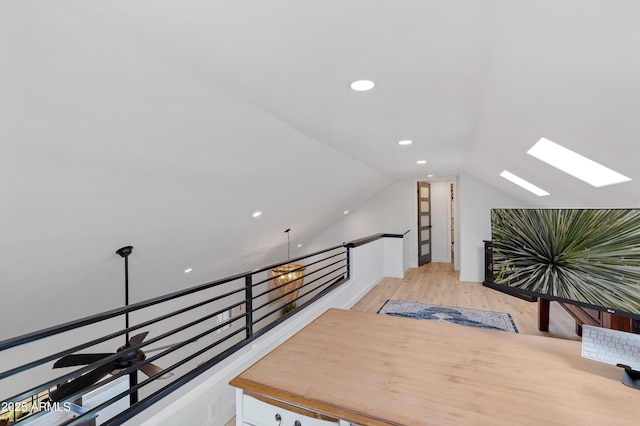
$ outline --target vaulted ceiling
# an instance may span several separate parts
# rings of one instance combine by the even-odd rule
[[[152,263],[158,280],[170,280],[178,266],[210,260],[204,277],[224,269],[224,255],[232,250],[253,254],[274,246],[293,222],[299,234],[318,232],[339,218],[343,210],[362,201],[396,178],[454,176],[464,171],[529,204],[543,206],[639,206],[640,174],[636,165],[640,135],[640,1],[554,0],[519,1],[497,0],[269,0],[4,0],[0,5],[0,98],[3,213],[3,254],[26,266],[32,259],[13,252],[24,249],[60,281],[94,278],[120,269],[116,259],[105,273],[101,252],[137,241],[147,250],[141,261]],[[595,189],[525,154],[541,136],[550,139],[632,178],[632,182]],[[504,168],[552,193],[546,197],[535,197],[498,176]],[[80,247],[79,263],[91,265],[86,271],[74,274],[55,266]],[[348,85],[358,79],[372,79],[377,85],[369,92],[353,92]],[[39,280],[37,272],[5,272],[5,277]],[[265,210],[261,224],[248,220],[253,210]],[[400,139],[412,139],[413,145],[397,146]]]
[[[5,41],[16,57],[5,67],[14,72],[12,85],[23,84],[42,115],[85,102],[92,96],[134,87],[139,81],[156,76],[144,68],[161,63],[173,73],[190,73],[192,81],[170,79],[152,82],[154,89],[181,90],[184,98],[148,99],[142,89],[121,101],[141,104],[141,116],[152,102],[159,108],[183,111],[195,108],[187,91],[209,86],[243,100],[307,137],[335,149],[391,177],[422,174],[453,175],[465,169],[515,195],[521,192],[496,177],[505,167],[546,188],[552,195],[546,201],[560,205],[567,197],[581,203],[622,202],[637,205],[639,176],[635,176],[633,149],[640,132],[640,58],[640,5],[635,1],[404,1],[206,1],[123,1],[33,0],[3,5],[16,14],[4,14],[9,30]],[[621,187],[595,191],[523,154],[542,135],[637,179]],[[353,93],[347,88],[351,81],[363,78],[375,80],[377,87],[369,93]],[[394,143],[401,139],[413,139],[414,145],[402,150]],[[427,166],[416,167],[416,159],[427,159]],[[48,105],[41,105],[45,93]]]

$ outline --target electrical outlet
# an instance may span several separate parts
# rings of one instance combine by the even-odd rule
[[[227,310],[222,313],[217,315],[216,318],[216,324],[220,324],[229,320],[231,314],[231,310]],[[228,329],[231,325],[232,324],[228,324],[226,325],[225,325],[221,328],[215,331],[218,333],[220,333],[224,330]]]

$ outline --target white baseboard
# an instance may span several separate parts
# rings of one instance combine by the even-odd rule
[[[386,277],[397,278],[404,278],[404,273],[400,274],[401,273],[389,273],[385,274]]]

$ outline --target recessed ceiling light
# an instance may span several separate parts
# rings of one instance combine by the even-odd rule
[[[397,144],[402,145],[408,145],[412,144],[412,140],[401,140],[397,142],[399,143]]]
[[[589,159],[566,148],[545,138],[541,138],[527,153],[542,161],[595,187],[600,187],[630,181],[631,179],[594,161]]]
[[[367,91],[372,89],[375,85],[376,84],[372,81],[368,80],[357,80],[359,81],[354,81],[350,86],[352,90],[357,91]]]
[[[427,177],[432,177],[435,175],[432,174],[428,174]]]
[[[191,272],[192,272],[193,268],[188,268],[184,270],[184,273],[187,274]]]
[[[302,247],[302,244],[298,244],[297,246],[298,248]]]
[[[544,196],[549,195],[549,193],[540,188],[517,176],[505,170],[500,174],[500,176],[533,193],[539,196]]]
[[[257,211],[253,213],[252,216],[254,218],[255,218],[259,217],[262,213],[261,211]]]
[[[425,164],[428,162],[425,160],[419,160],[418,159],[417,164]]]
[[[344,213],[345,215],[349,213],[349,210],[345,210]]]

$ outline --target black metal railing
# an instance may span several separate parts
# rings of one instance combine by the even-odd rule
[[[14,423],[41,418],[50,424],[80,425],[99,415],[101,424],[110,425],[122,423],[238,350],[349,279],[350,262],[348,242],[322,251],[169,294],[13,338],[0,342],[0,391],[10,395],[0,395],[0,419],[8,415]],[[125,317],[130,317],[129,326],[122,329]],[[140,372],[148,377],[138,382]],[[58,369],[52,368],[55,362],[63,365]],[[155,343],[161,347],[149,350]]]

